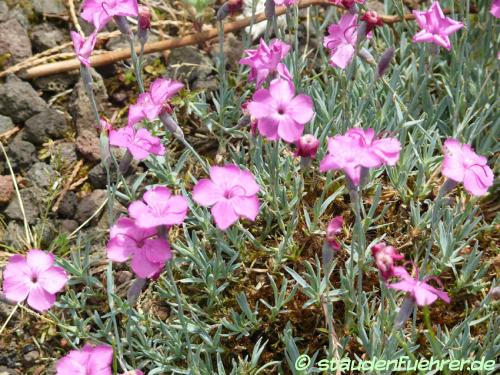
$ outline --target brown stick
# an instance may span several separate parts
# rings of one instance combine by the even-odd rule
[[[219,32],[215,27],[206,31],[191,35],[179,38],[149,43],[145,44],[144,53],[146,54],[198,44],[217,37]],[[30,79],[77,70],[80,66],[79,59],[73,59],[28,68],[21,76],[26,79]],[[93,67],[106,65],[129,58],[132,55],[130,49],[126,48],[92,56],[90,60]],[[250,17],[232,22],[224,24],[224,33],[228,33],[240,30],[248,26],[253,23],[258,23],[267,19],[264,13],[258,13],[254,18]],[[298,5],[299,8],[304,8],[315,5],[323,5],[336,6],[326,0],[302,0]],[[392,24],[403,20],[400,16],[392,16],[380,15],[381,19],[387,24]],[[286,7],[281,6],[276,8],[276,15],[283,15],[286,11]],[[405,20],[413,20],[415,17],[411,14],[407,14],[402,18]],[[451,12],[448,8],[443,11],[446,14]],[[140,52],[138,46],[135,51]]]

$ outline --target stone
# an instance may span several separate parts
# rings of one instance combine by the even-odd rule
[[[26,241],[26,235],[24,226],[22,224],[15,221],[9,221],[5,229],[6,230],[0,229],[0,238],[2,243],[8,246],[15,248],[23,248],[25,245],[22,243]]]
[[[77,229],[79,225],[77,221],[73,220],[66,219],[64,220],[60,220],[56,223],[58,223],[59,231],[61,233],[66,233],[70,234],[71,233]]]
[[[4,366],[0,366],[0,375],[19,375],[19,373],[12,369],[8,368]]]
[[[97,127],[95,114],[92,108],[90,100],[87,95],[82,79],[80,78],[74,88],[68,108],[78,135],[84,130],[87,130],[95,132]],[[106,112],[105,104],[108,98],[107,92],[102,78],[95,70],[91,69],[94,82],[93,83],[93,87],[99,111],[102,113]]]
[[[47,108],[47,109],[30,118],[25,122],[24,131],[24,139],[36,145],[41,145],[51,139],[53,140],[63,138],[70,129],[63,114],[55,109]]]
[[[4,22],[4,21],[8,20],[9,16],[9,8],[6,2],[4,1],[0,1],[0,22]]]
[[[14,123],[22,123],[48,107],[44,101],[37,93],[29,83],[23,81],[14,75],[8,75],[6,82],[2,85],[0,85],[0,114],[10,117]]]
[[[75,163],[78,159],[76,151],[76,145],[72,142],[62,142],[57,144],[54,148],[52,156],[52,160],[57,163],[60,163],[67,166]]]
[[[4,62],[8,66],[13,65],[20,62],[28,57],[32,56],[31,42],[28,36],[27,30],[25,28],[17,19],[10,19],[0,24],[0,56],[8,54],[11,56]]]
[[[214,74],[214,68],[211,60],[196,47],[192,46],[188,46],[172,50],[169,59],[169,64],[167,69],[166,76],[183,81],[192,89],[203,88],[214,90],[218,87]],[[210,85],[206,86],[209,81]]]
[[[34,224],[40,213],[40,210],[43,204],[43,199],[47,196],[47,192],[40,188],[35,186],[34,186],[20,190],[20,194],[26,216],[26,219],[29,224]],[[4,212],[7,217],[11,219],[16,220],[23,221],[23,216],[19,202],[16,196],[11,201],[7,207]]]
[[[54,183],[58,180],[59,176],[58,172],[53,169],[50,165],[42,162],[37,162],[32,165],[27,174],[27,177],[33,186],[37,186],[46,189],[54,185]]]
[[[34,26],[31,31],[31,38],[33,51],[37,52],[41,52],[48,49],[53,48],[63,43],[65,39],[63,32],[58,28],[52,24],[48,23],[44,23],[39,25]]]
[[[87,160],[91,162],[96,162],[101,159],[100,150],[100,141],[98,136],[95,131],[83,130],[77,137],[76,142],[76,146],[79,153]]]
[[[33,80],[33,85],[37,88],[45,92],[56,93],[60,93],[69,89],[75,85],[78,80],[79,74],[70,72],[66,73],[55,74],[50,76],[44,77],[40,77]]]
[[[227,68],[231,70],[237,70],[240,65],[238,61],[242,58],[244,51],[244,46],[242,40],[237,38],[233,33],[230,33],[225,36],[224,43],[224,53],[226,61]],[[211,50],[214,61],[218,56],[220,52],[220,44],[216,43]]]
[[[30,366],[34,365],[36,362],[40,357],[40,353],[36,350],[32,350],[23,354],[23,363],[24,361],[25,365]]]
[[[6,204],[10,201],[14,194],[14,187],[12,179],[13,178],[9,175],[3,175],[5,176],[0,176],[0,205]]]
[[[97,189],[92,192],[87,196],[80,201],[77,208],[76,212],[75,219],[81,224],[90,218],[102,204],[105,200],[107,196],[106,190]]]
[[[60,203],[57,211],[58,215],[62,218],[68,219],[72,218],[75,214],[77,206],[78,203],[76,194],[72,191],[67,191]]]
[[[14,128],[15,126],[11,118],[6,116],[0,115],[0,134],[2,134]]]
[[[24,141],[19,138],[15,138],[9,145],[7,154],[8,154],[13,169],[26,169],[30,167],[33,163],[37,161],[36,150],[35,146],[31,142]]]
[[[47,15],[52,15],[67,16],[68,12],[62,1],[63,0],[32,0],[32,3],[34,12],[42,16]]]
[[[106,170],[103,165],[104,164],[100,163],[96,165],[89,171],[88,175],[88,179],[91,185],[95,188],[102,189],[106,188],[107,184],[107,175]],[[112,178],[116,178],[116,173],[112,173]],[[115,168],[111,169],[115,170]]]

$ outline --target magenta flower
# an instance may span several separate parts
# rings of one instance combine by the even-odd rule
[[[166,262],[172,258],[171,250],[168,241],[164,239],[156,238],[157,233],[155,228],[141,228],[135,225],[134,220],[126,217],[121,217],[117,221],[110,230],[110,240],[107,244],[107,255],[109,259],[115,262],[125,262],[131,258],[131,267],[135,274],[142,278],[151,278],[160,273]]]
[[[386,280],[393,276],[398,276],[402,267],[397,267],[394,265],[395,261],[399,261],[405,258],[403,255],[397,252],[397,250],[392,246],[387,246],[383,241],[373,246],[371,250],[377,267],[378,268],[383,279]]]
[[[248,219],[254,221],[259,211],[259,200],[257,194],[261,188],[256,182],[254,176],[249,172],[241,169],[237,166],[233,164],[229,164],[222,167],[216,166],[211,167],[210,172],[210,179],[202,179],[193,187],[193,200],[204,207],[208,207],[212,206],[211,211],[217,227],[222,230],[225,230],[237,221],[240,216]]]
[[[86,39],[80,35],[80,33],[73,31],[70,33],[76,55],[83,66],[89,67],[91,66],[90,57],[94,49],[97,39],[96,33],[93,33]]]
[[[113,348],[108,345],[99,345],[94,347],[88,344],[87,344],[80,350],[72,350],[65,356],[58,361],[56,365],[56,375],[83,375],[87,374],[98,375],[112,375],[112,371],[111,367],[113,358]]]
[[[329,0],[329,2],[339,6],[342,6],[348,9],[350,9],[356,3],[360,4],[364,4],[365,2],[365,0]]]
[[[341,249],[340,243],[336,240],[337,235],[341,232],[343,224],[344,224],[344,220],[342,216],[337,216],[332,219],[328,225],[326,232],[326,240],[329,247],[333,250],[337,251]]]
[[[500,0],[493,0],[493,3],[492,1],[490,12],[494,17],[499,18],[500,18]]]
[[[81,15],[83,19],[93,24],[96,31],[100,31],[113,17],[121,16],[126,17],[128,16],[133,17],[138,17],[138,5],[137,0],[84,0],[82,8],[83,8]]]
[[[438,298],[448,303],[451,301],[447,293],[442,290],[443,286],[440,280],[436,277],[429,276],[420,281],[418,278],[418,271],[415,266],[416,277],[414,278],[408,274],[408,272],[402,267],[398,267],[398,276],[400,277],[400,281],[392,284],[389,284],[388,287],[393,289],[407,292],[410,298],[412,298],[418,306],[425,306],[430,305],[435,302]],[[426,282],[432,279],[438,283],[441,289],[437,289]]]
[[[464,27],[463,23],[454,20],[445,16],[438,2],[436,0],[427,11],[418,11],[414,10],[413,13],[419,26],[421,29],[413,38],[413,43],[433,43],[449,50],[451,50],[451,43],[448,36],[453,33]]]
[[[274,3],[278,6],[287,6],[287,7],[295,4],[299,1],[297,0],[274,0]]]
[[[258,89],[262,85],[269,75],[277,71],[280,66],[281,68],[281,62],[288,53],[291,47],[287,44],[278,39],[271,42],[268,46],[261,37],[259,48],[255,50],[246,50],[247,57],[240,60],[240,64],[247,65],[251,68],[248,79],[251,81],[255,81]]]
[[[466,144],[462,145],[455,139],[447,139],[444,144],[444,158],[442,166],[442,174],[446,177],[456,182],[462,182],[466,191],[475,196],[485,195],[488,189],[493,183],[494,176],[492,171],[488,165],[486,157],[482,156],[476,154],[471,146]]]
[[[358,25],[357,24],[357,14],[345,13],[341,18],[338,24],[333,24],[328,27],[328,36],[325,37],[323,45],[330,50],[330,58],[329,62],[331,66],[344,69],[348,66],[352,59],[356,50],[357,34]]]
[[[150,87],[150,91],[140,94],[136,104],[129,106],[128,125],[131,126],[145,119],[152,121],[156,119],[163,111],[171,111],[166,101],[172,97],[182,89],[183,84],[173,80],[160,78],[153,82]]]
[[[256,91],[253,96],[253,100],[249,103],[247,108],[253,118],[258,119],[258,129],[260,133],[270,140],[276,140],[280,138],[287,142],[291,143],[297,141],[303,133],[304,128],[304,124],[311,120],[314,114],[312,101],[309,96],[302,94],[295,96],[295,86],[290,82],[285,80],[277,79],[270,83],[269,89],[261,89]]]
[[[295,146],[296,144],[296,149],[293,156],[299,156],[301,157],[314,159],[320,144],[319,140],[315,136],[311,134],[306,134],[301,137],[296,141]]]
[[[345,135],[338,135],[329,139],[328,144],[328,148],[329,154],[320,162],[320,171],[323,172],[330,170],[343,170],[354,186],[360,186],[361,180],[362,170],[368,168],[377,168],[385,164],[391,166],[395,165],[399,158],[401,147],[400,143],[397,139],[393,138],[376,139],[374,130],[370,129],[364,130],[360,128],[352,128],[347,131]]]
[[[132,202],[128,208],[129,215],[135,220],[135,225],[141,228],[152,228],[163,225],[170,226],[178,224],[182,224],[186,216],[188,208],[187,200],[182,196],[173,196],[168,188],[162,186],[158,186],[144,193],[143,200]]]
[[[15,255],[11,257],[4,271],[3,291],[7,299],[18,303],[23,301],[27,298],[28,305],[39,312],[45,311],[52,307],[55,303],[56,297],[56,293],[62,290],[68,281],[68,277],[63,268],[54,265],[54,256],[50,253],[37,249],[32,249],[27,253],[26,257],[19,255]]]
[[[127,126],[117,130],[112,129],[109,133],[109,145],[127,148],[136,160],[143,160],[152,154],[161,156],[165,154],[165,149],[158,137],[154,137],[147,129],[143,128],[136,130],[131,126]]]

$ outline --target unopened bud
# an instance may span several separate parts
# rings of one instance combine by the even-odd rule
[[[114,19],[118,28],[122,34],[129,36],[130,32],[129,24],[126,17],[124,16],[115,16]]]
[[[379,16],[377,12],[370,10],[363,14],[361,18],[361,20],[365,22],[367,26],[366,27],[366,33],[370,33],[372,31],[377,27],[382,26],[384,24],[382,20]]]
[[[358,51],[358,55],[366,62],[371,65],[376,65],[376,62],[373,56],[367,49],[363,47]]]
[[[394,56],[395,51],[393,47],[389,47],[391,48],[386,49],[379,62],[377,68],[377,78],[378,78],[382,77],[387,70]]]
[[[184,134],[182,130],[178,124],[175,121],[171,115],[166,112],[162,112],[159,117],[165,128],[175,136],[180,139],[184,139]]]
[[[138,33],[139,39],[141,43],[141,44],[145,44],[147,40],[148,34],[148,30],[150,29],[151,25],[151,14],[150,10],[147,6],[141,5],[139,5],[139,10],[138,27],[139,25]]]
[[[311,134],[306,134],[301,137],[297,140],[295,144],[296,146],[296,150],[294,154],[296,156],[311,158],[314,158],[316,154],[320,144],[319,140],[315,136]]]
[[[265,5],[265,15],[268,20],[271,20],[274,16],[275,18],[275,5],[274,0],[266,0]]]
[[[219,22],[226,18],[228,15],[233,14],[241,10],[243,4],[243,0],[228,0],[218,9],[216,18]]]

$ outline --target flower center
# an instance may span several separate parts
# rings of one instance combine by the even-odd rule
[[[225,199],[230,199],[236,196],[241,196],[245,194],[245,190],[243,187],[239,186],[235,186],[230,189],[225,190],[223,195]]]

